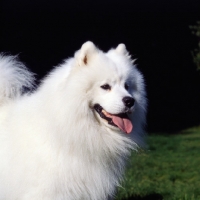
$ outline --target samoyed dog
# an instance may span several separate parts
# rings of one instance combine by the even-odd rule
[[[125,45],[121,44],[105,53],[100,50],[91,42],[86,42],[75,54],[73,58],[67,59],[46,76],[37,89],[31,89],[34,85],[34,76],[16,57],[0,55],[0,200],[105,200],[112,197],[122,178],[125,163],[132,150],[136,150],[143,145],[143,141],[146,107],[146,101],[143,77],[134,65],[126,49]]]

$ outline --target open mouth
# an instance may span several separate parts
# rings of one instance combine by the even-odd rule
[[[101,118],[105,119],[108,123],[110,125],[117,127],[124,132],[128,134],[129,133],[132,131],[133,127],[132,123],[127,114],[128,113],[124,113],[114,114],[109,113],[102,108],[99,104],[96,104],[95,103],[94,108],[98,114],[99,114]]]

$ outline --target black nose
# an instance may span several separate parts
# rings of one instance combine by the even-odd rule
[[[125,97],[121,100],[123,101],[125,106],[129,108],[131,108],[134,104],[135,100],[131,97]]]

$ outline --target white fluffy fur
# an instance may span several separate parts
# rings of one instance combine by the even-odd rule
[[[75,57],[67,60],[51,72],[42,82],[38,89],[30,93],[22,95],[23,87],[33,87],[33,75],[14,57],[0,56],[0,180],[0,200],[105,200],[112,196],[122,177],[126,158],[132,149],[136,149],[143,144],[143,126],[145,122],[146,102],[143,77],[133,64],[124,45],[120,44],[117,48],[104,53],[95,47],[92,42],[86,42],[80,50],[76,52]],[[108,112],[115,114],[121,112],[125,109],[121,99],[125,96],[129,96],[135,98],[135,104],[131,111],[131,116],[133,123],[133,132],[129,135],[122,132],[117,128],[107,124],[96,112],[93,108],[95,103],[99,103]],[[106,83],[111,84],[111,91],[105,91],[100,86]],[[124,82],[128,82],[129,90],[124,89]]]
[[[18,61],[16,56],[5,56],[2,54],[0,54],[0,103],[9,99],[9,98],[13,98],[18,97],[22,94],[24,87],[32,88],[34,85],[34,78],[33,74],[28,71],[24,65],[24,64]]]

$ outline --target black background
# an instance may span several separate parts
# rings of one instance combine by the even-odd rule
[[[84,42],[88,40],[92,41],[101,49],[106,51],[112,47],[116,47],[120,43],[125,43],[129,51],[137,61],[138,68],[142,71],[145,77],[146,81],[149,102],[148,111],[148,124],[147,128],[149,132],[175,132],[191,126],[195,126],[200,124],[200,72],[197,72],[192,60],[191,52],[197,45],[198,41],[196,37],[192,35],[188,25],[194,25],[200,18],[200,1],[190,0],[164,0],[160,1],[152,0],[126,0],[122,1],[116,0],[105,1],[91,0],[80,1],[66,0],[36,0],[32,1],[18,0],[3,0],[0,9],[0,35],[0,51],[12,54],[19,54],[20,60],[24,62],[32,71],[38,74],[38,79],[42,78],[51,68],[59,63],[64,59],[73,56],[74,52],[79,49]]]

